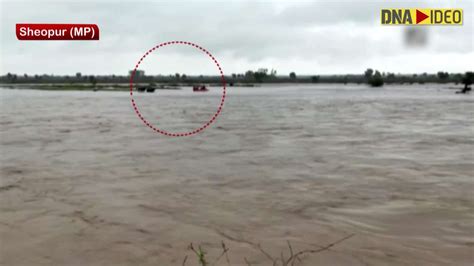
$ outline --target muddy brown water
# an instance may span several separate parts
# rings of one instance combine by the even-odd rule
[[[457,95],[443,86],[430,84],[415,86],[388,86],[374,89],[363,86],[320,85],[312,86],[285,85],[254,88],[229,88],[223,112],[216,122],[199,135],[185,138],[172,138],[159,135],[143,125],[132,110],[127,92],[90,92],[15,90],[1,89],[0,152],[1,181],[0,194],[0,265],[180,265],[187,254],[187,265],[197,265],[197,260],[187,248],[190,242],[202,246],[211,262],[221,253],[221,240],[230,248],[228,255],[231,265],[246,265],[244,257],[253,265],[272,265],[271,261],[258,249],[257,243],[274,258],[289,257],[288,240],[295,250],[316,249],[349,235],[355,235],[323,252],[303,257],[299,265],[472,265],[474,258],[474,164],[474,95]],[[212,88],[211,92],[197,95],[187,90],[135,95],[146,118],[162,128],[173,131],[191,129],[206,121],[215,110],[220,96],[219,88]],[[216,265],[228,265],[224,257]]]

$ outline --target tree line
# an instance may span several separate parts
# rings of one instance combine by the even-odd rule
[[[239,74],[235,73],[225,76],[226,82],[231,86],[235,84],[274,83],[340,83],[345,84],[350,83],[363,84],[365,83],[375,87],[383,86],[385,84],[413,84],[436,83],[460,83],[464,84],[468,83],[472,84],[472,80],[473,72],[459,73],[451,73],[440,71],[436,73],[398,74],[387,72],[382,72],[368,68],[364,73],[358,74],[334,75],[297,75],[294,71],[286,75],[278,75],[275,69],[270,70],[262,68],[255,71],[249,70],[244,73]],[[75,75],[30,75],[26,74],[20,75],[9,73],[5,75],[0,76],[0,82],[12,84],[19,83],[62,83],[66,84],[83,83],[89,83],[93,85],[100,83],[130,83],[130,75],[82,75],[80,72]],[[195,76],[177,73],[173,75],[146,75],[142,72],[135,72],[134,83],[150,83],[183,84],[210,83],[222,83],[221,76],[211,76],[199,75]]]

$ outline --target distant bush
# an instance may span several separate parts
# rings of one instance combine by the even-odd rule
[[[365,71],[364,75],[367,81],[367,83],[373,87],[380,87],[384,85],[384,81],[382,76],[380,72],[379,71],[375,71],[375,74],[373,70],[369,68]]]
[[[290,79],[295,80],[296,79],[296,75],[295,72],[291,72],[289,75]]]
[[[474,72],[466,72],[463,78],[462,79],[462,83],[467,86],[472,85],[474,82]]]

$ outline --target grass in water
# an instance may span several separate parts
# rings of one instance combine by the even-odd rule
[[[259,251],[268,259],[272,266],[294,266],[299,264],[302,260],[303,256],[307,255],[314,254],[328,250],[334,246],[354,236],[354,234],[350,234],[338,240],[324,246],[322,246],[316,249],[307,249],[298,251],[294,251],[290,241],[287,241],[288,249],[289,253],[289,257],[285,257],[283,250],[278,258],[271,255],[266,251],[262,248],[260,244],[251,244]],[[187,248],[192,251],[196,257],[199,266],[215,266],[224,256],[226,259],[227,265],[231,265],[228,255],[229,248],[225,244],[224,242],[221,242],[222,251],[220,255],[216,258],[214,262],[211,264],[206,256],[206,252],[202,248],[200,245],[196,248],[194,246],[192,242]],[[243,261],[246,265],[251,266],[251,262],[244,256]],[[182,263],[182,266],[186,266],[188,256],[186,255]]]

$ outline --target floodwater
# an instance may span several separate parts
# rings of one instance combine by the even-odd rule
[[[382,88],[348,85],[265,86],[256,88],[229,88],[223,112],[208,129],[192,137],[173,138],[161,135],[146,127],[133,111],[128,92],[95,92],[43,91],[0,89],[0,156],[1,177],[0,196],[0,265],[182,265],[186,255],[186,265],[197,265],[197,258],[187,247],[191,242],[205,250],[207,260],[212,263],[222,253],[221,240],[231,250],[217,261],[218,265],[263,265],[273,265],[271,261],[257,246],[276,259],[289,256],[288,240],[294,251],[317,249],[350,235],[355,235],[324,251],[303,256],[297,265],[472,265],[474,258],[474,95],[458,95],[444,86],[427,84],[411,86],[387,86]],[[153,94],[135,94],[142,115],[158,128],[179,132],[197,128],[215,112],[220,99],[220,88],[213,88],[209,93],[196,94],[189,91],[158,91]]]

